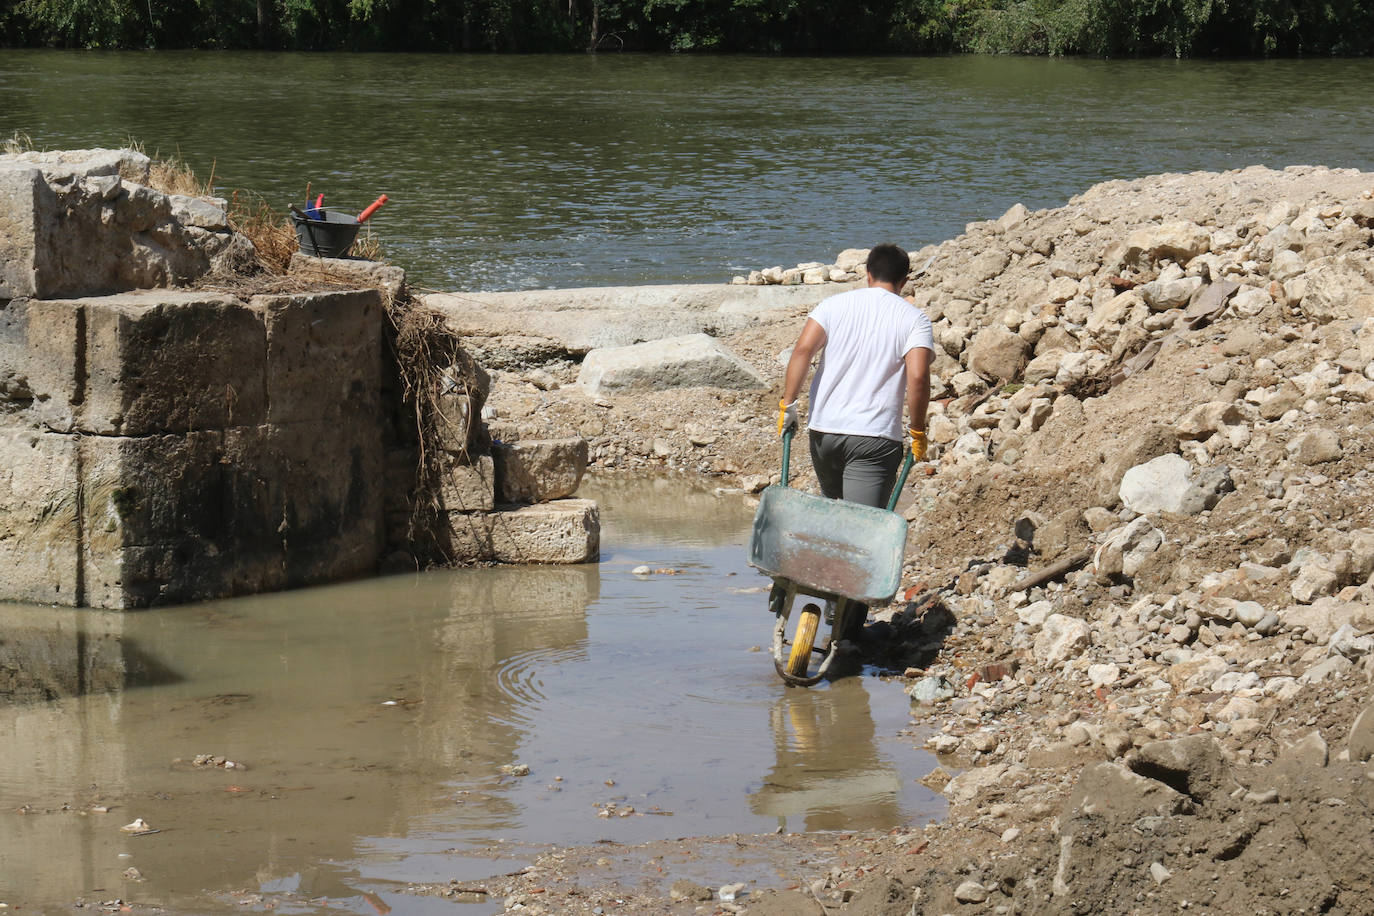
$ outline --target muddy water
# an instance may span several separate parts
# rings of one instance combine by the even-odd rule
[[[764,654],[749,651],[769,634],[760,578],[742,560],[751,511],[741,503],[680,483],[650,482],[588,487],[603,504],[604,554],[601,563],[575,568],[497,568],[410,576],[126,615],[8,606],[0,610],[0,903],[41,908],[118,898],[191,912],[312,909],[323,903],[354,911],[452,912],[452,903],[401,895],[398,883],[471,878],[507,869],[491,853],[510,847],[513,869],[533,845],[639,841],[701,834],[879,827],[939,815],[939,803],[914,781],[932,762],[897,733],[909,723],[899,689],[860,677],[811,691],[783,690]],[[195,765],[196,755],[216,755],[243,766]],[[157,833],[122,832],[137,817]],[[524,777],[502,774],[503,765],[529,766]],[[676,574],[633,575],[641,564]]]

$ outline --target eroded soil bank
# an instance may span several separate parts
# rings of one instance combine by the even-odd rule
[[[1152,177],[1097,186],[1057,210],[1010,212],[915,254],[908,291],[936,322],[939,401],[929,427],[938,449],[902,504],[912,520],[903,602],[877,612],[864,647],[871,661],[909,676],[925,741],[946,763],[931,779],[952,803],[947,823],[885,832],[686,840],[646,847],[552,850],[523,873],[480,882],[488,897],[519,913],[1231,913],[1369,913],[1374,874],[1371,678],[1374,674],[1374,484],[1369,471],[1374,403],[1374,174],[1306,167]],[[555,361],[497,372],[491,403],[512,435],[586,435],[594,465],[632,470],[663,466],[718,475],[724,485],[757,491],[775,470],[774,414],[783,370],[777,355],[794,340],[806,309],[734,332],[724,340],[772,384],[759,392],[696,389],[589,398],[572,385],[577,365]],[[720,893],[734,875],[674,885],[672,857],[748,847],[786,862],[795,879]]]

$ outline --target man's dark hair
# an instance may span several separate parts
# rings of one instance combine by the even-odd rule
[[[880,244],[871,249],[867,257],[866,270],[876,281],[900,286],[904,284],[910,269],[909,255],[901,248],[893,244]]]

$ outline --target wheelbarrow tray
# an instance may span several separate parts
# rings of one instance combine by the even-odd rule
[[[791,487],[772,485],[763,490],[753,524],[749,560],[750,565],[775,578],[785,578],[810,591],[872,603],[883,603],[893,598],[900,584],[908,522],[896,512],[813,495]]]

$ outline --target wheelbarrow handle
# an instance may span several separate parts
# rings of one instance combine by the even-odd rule
[[[895,511],[898,500],[902,490],[906,482],[910,471],[914,463],[914,457],[911,451],[908,449],[897,481],[891,494],[887,507],[888,511]]]
[[[789,429],[783,433],[782,441],[781,485],[786,488],[789,484],[790,452],[794,430]]]

